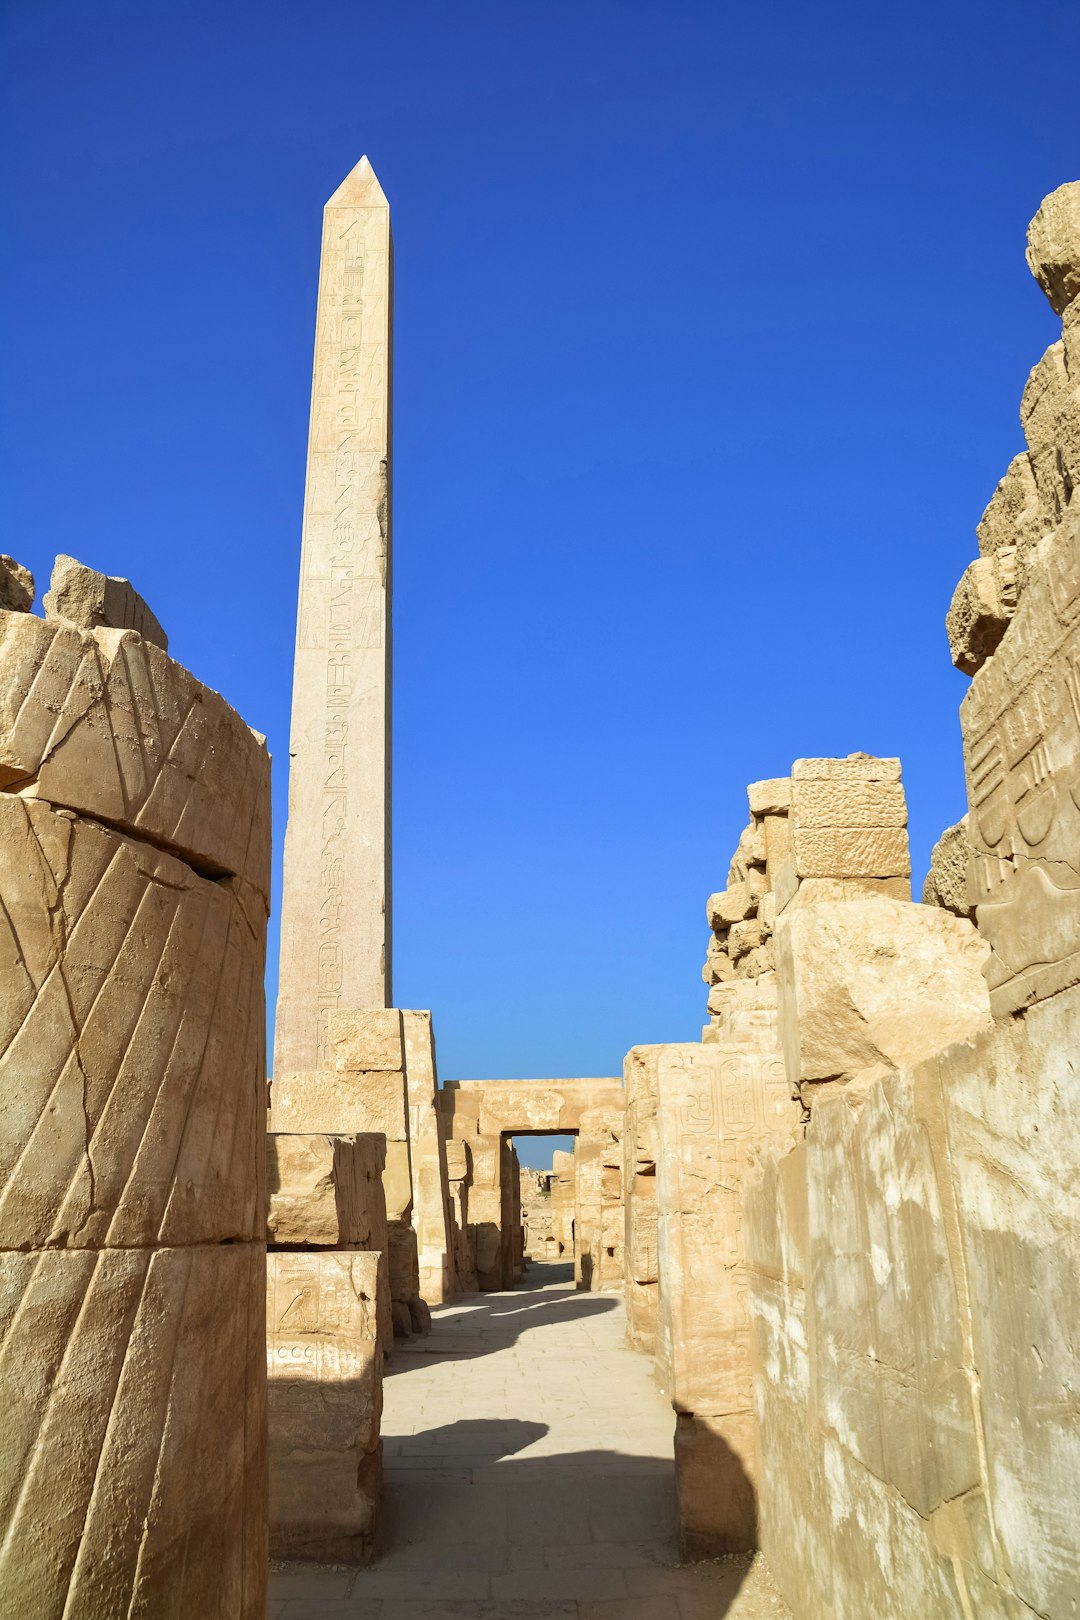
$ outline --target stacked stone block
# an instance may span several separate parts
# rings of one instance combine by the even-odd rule
[[[0,1278],[3,1298],[0,1588],[10,1612],[37,1615],[185,1612],[255,1620],[264,1613],[266,1566],[266,1391],[264,1350],[264,958],[269,886],[269,762],[264,742],[214,693],[168,657],[158,623],[132,587],[59,558],[44,620],[32,616],[33,581],[13,562],[0,569],[0,792]]]

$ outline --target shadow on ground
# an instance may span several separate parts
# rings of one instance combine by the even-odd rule
[[[426,1364],[449,1360],[462,1361],[504,1350],[514,1345],[524,1333],[545,1326],[605,1314],[620,1307],[621,1300],[614,1295],[575,1293],[552,1302],[550,1292],[542,1299],[530,1299],[529,1294],[551,1288],[552,1284],[573,1283],[573,1265],[548,1264],[531,1269],[514,1290],[500,1293],[479,1292],[457,1297],[452,1305],[453,1317],[440,1313],[434,1317],[431,1335],[397,1342],[384,1370],[387,1378],[416,1367],[421,1359]]]

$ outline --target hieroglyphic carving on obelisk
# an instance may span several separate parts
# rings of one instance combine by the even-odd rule
[[[280,975],[276,1022],[275,1074],[329,1067],[327,1028],[333,1010],[386,1007],[390,1000],[390,760],[392,248],[389,205],[365,156],[328,201],[324,213],[314,361],[293,694],[288,820],[285,843]]]

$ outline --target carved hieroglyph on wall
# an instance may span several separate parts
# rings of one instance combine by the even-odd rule
[[[999,1017],[1080,980],[1080,533],[1070,522],[1054,539],[1044,541],[1018,610],[998,650],[975,677],[961,709],[969,803],[970,840],[976,852],[969,873],[969,896],[978,909],[978,927],[994,949],[987,971],[993,1011]]]
[[[392,319],[392,249],[388,204],[369,165],[363,160],[329,201],[324,214],[295,663],[275,1070],[279,1074],[329,1067],[329,1015],[338,1008],[385,1007],[390,1001],[390,502]]]

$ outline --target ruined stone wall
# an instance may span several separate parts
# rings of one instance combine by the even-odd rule
[[[33,581],[9,559],[0,559],[0,1242],[3,1251],[3,1350],[0,1360],[2,1546],[0,1580],[6,1612],[37,1616],[178,1613],[256,1620],[264,1614],[267,1547],[264,1185],[265,1072],[263,979],[269,884],[269,762],[264,743],[221,698],[168,657],[161,626],[129,585],[59,558],[44,620],[32,615]]]
[[[524,1254],[527,1259],[544,1262],[557,1260],[558,1256],[557,1244],[554,1234],[551,1200],[552,1173],[523,1167],[521,1171],[521,1190],[522,1218],[525,1230]]]
[[[776,923],[782,1038],[788,1076],[810,1114],[805,1141],[790,1151],[764,1145],[746,1191],[762,1464],[759,1507],[762,1546],[786,1598],[806,1620],[905,1620],[913,1614],[953,1617],[1075,1616],[1080,1583],[1080,1420],[1072,1393],[1080,1381],[1076,1256],[1080,1249],[1080,1078],[1080,790],[1080,538],[1073,498],[1080,440],[1079,358],[1073,354],[1080,313],[1080,185],[1049,197],[1029,230],[1029,262],[1064,321],[1064,336],[1033,370],[1020,411],[1029,450],[1012,462],[978,528],[981,558],[965,575],[948,616],[954,662],[974,678],[960,710],[969,801],[967,824],[938,847],[926,905],[867,913],[865,903],[811,905]],[[966,868],[966,896],[957,896],[956,862]]]
[[[553,1202],[553,1234],[560,1258],[575,1258],[578,1287],[585,1289],[621,1286],[623,1241],[622,1152],[623,1091],[619,1079],[591,1079],[449,1082],[440,1089],[438,1103],[449,1152],[458,1143],[464,1155],[454,1149],[453,1164],[465,1164],[453,1198],[454,1247],[460,1251],[459,1270],[482,1290],[510,1287],[523,1276],[525,1234],[521,1218],[518,1159],[511,1146],[514,1135],[573,1134],[578,1137],[576,1161],[590,1164],[578,1188],[577,1168],[569,1182],[556,1175]]]

